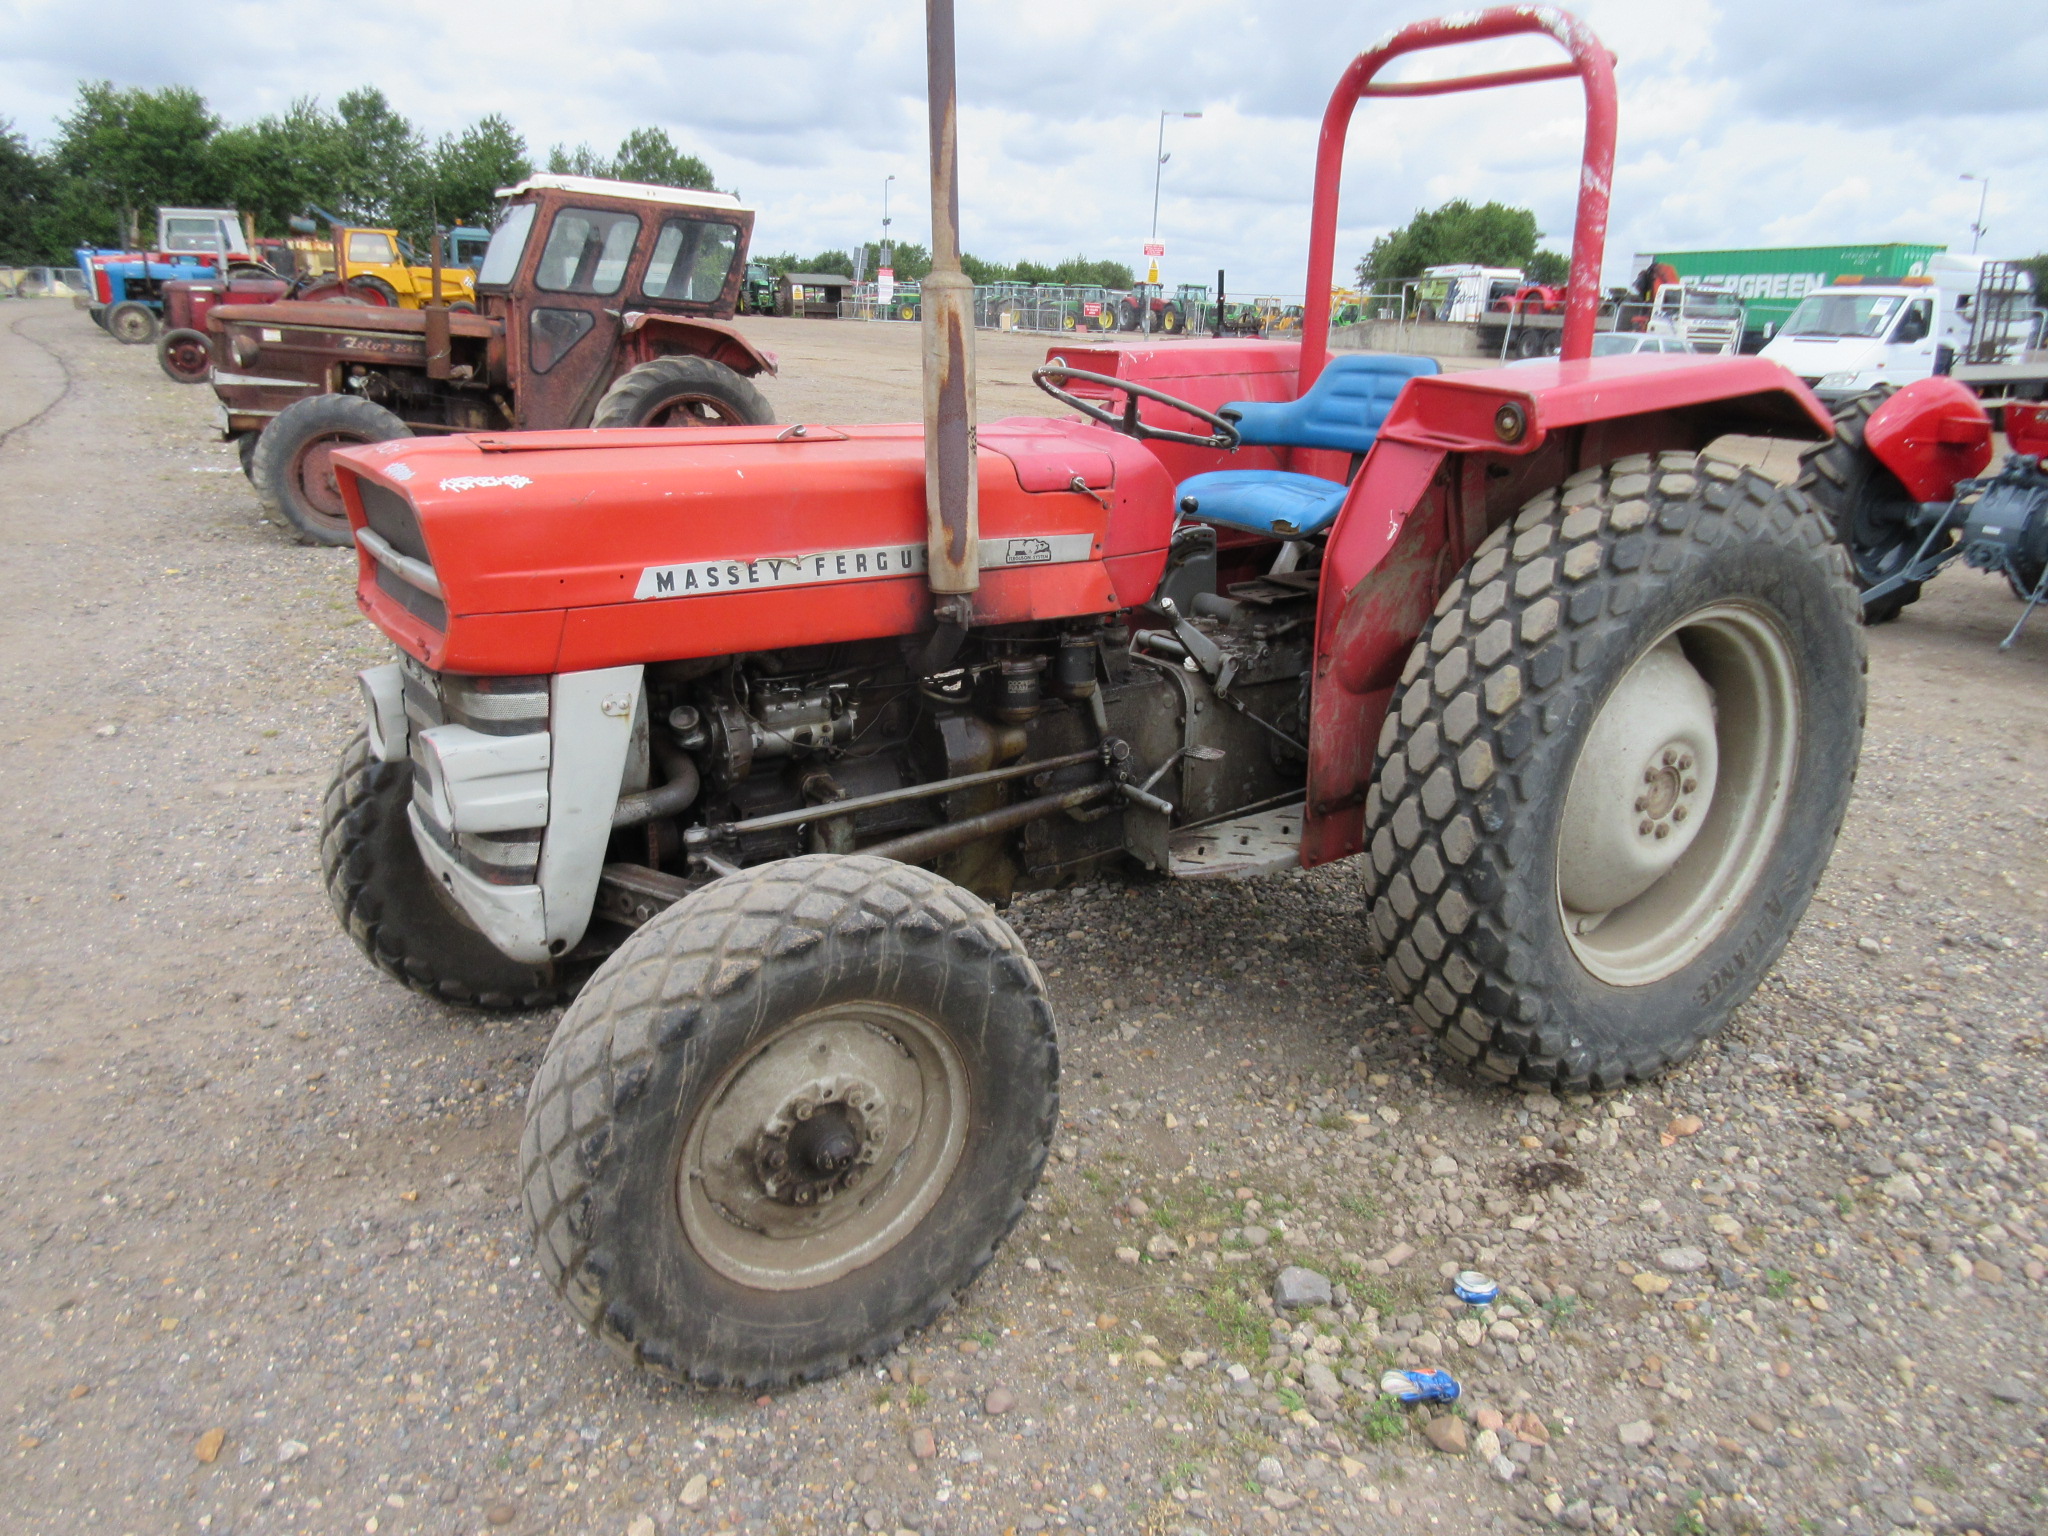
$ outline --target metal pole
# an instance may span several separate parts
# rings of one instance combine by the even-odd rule
[[[928,586],[939,598],[934,610],[942,627],[962,632],[972,619],[971,595],[979,586],[975,422],[973,286],[960,265],[955,36],[953,0],[927,0],[928,107],[931,168],[933,249],[931,272],[922,286],[924,411],[928,528]]]
[[[1158,136],[1155,152],[1155,193],[1151,227],[1151,239],[1156,243],[1162,172],[1164,160],[1163,141],[1164,123],[1168,114],[1163,110],[1159,113]]]
[[[1984,220],[1988,195],[1989,177],[1963,172],[1959,179],[1968,180],[1977,180],[1980,184],[1980,206],[1976,222],[1972,226],[1972,254],[1977,253],[1981,236],[1984,231]]]

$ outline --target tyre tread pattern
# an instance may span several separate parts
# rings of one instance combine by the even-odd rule
[[[751,381],[726,365],[692,353],[658,357],[635,365],[617,377],[602,394],[591,416],[592,428],[635,426],[654,398],[681,384],[724,398],[741,413],[744,425],[765,425],[774,423],[773,408]]]
[[[803,856],[748,869],[705,888],[659,920],[661,942],[628,945],[589,985],[562,1021],[530,1090],[521,1147],[521,1187],[542,1273],[579,1323],[636,1366],[697,1385],[759,1388],[827,1377],[894,1349],[906,1334],[933,1322],[994,1258],[997,1245],[1020,1218],[1050,1149],[1058,1112],[1056,1090],[1029,1108],[1034,1152],[1005,1189],[987,1189],[985,1199],[1002,1202],[994,1237],[929,1296],[920,1314],[886,1328],[844,1355],[788,1372],[759,1371],[738,1378],[714,1365],[690,1360],[655,1335],[660,1320],[630,1318],[607,1291],[607,1257],[593,1238],[592,1212],[609,1153],[614,1112],[644,1088],[660,1052],[686,1047],[704,1003],[762,990],[765,972],[785,964],[815,968],[821,993],[835,971],[841,941],[861,942],[892,927],[906,957],[956,968],[969,1000],[1001,991],[1025,995],[1037,1016],[1038,1081],[1057,1083],[1057,1046],[1042,979],[1013,931],[981,899],[921,868],[869,856]]]
[[[1634,456],[1574,474],[1492,531],[1444,594],[1406,662],[1385,718],[1365,816],[1369,939],[1392,991],[1451,1054],[1484,1079],[1600,1090],[1653,1076],[1687,1057],[1735,1007],[1702,1009],[1691,1033],[1621,1059],[1596,1060],[1567,1046],[1563,1024],[1538,986],[1518,865],[1528,859],[1507,833],[1518,809],[1546,791],[1518,768],[1538,739],[1574,728],[1572,677],[1593,667],[1626,614],[1646,600],[1686,543],[1765,540],[1802,551],[1824,567],[1845,614],[1855,623],[1857,601],[1848,559],[1826,518],[1795,488],[1782,488],[1751,471],[1687,452]]]

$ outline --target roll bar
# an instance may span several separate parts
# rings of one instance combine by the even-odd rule
[[[1430,96],[1576,77],[1584,83],[1586,126],[1561,351],[1564,360],[1589,357],[1599,301],[1599,284],[1611,195],[1617,120],[1612,57],[1588,26],[1570,13],[1546,5],[1500,7],[1412,24],[1387,36],[1354,59],[1335,89],[1324,114],[1317,155],[1298,390],[1306,394],[1328,359],[1331,292],[1343,153],[1353,111],[1361,98]],[[1517,34],[1552,36],[1571,56],[1569,61],[1438,80],[1373,84],[1376,74],[1405,54]]]

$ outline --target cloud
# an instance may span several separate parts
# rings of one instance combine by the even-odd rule
[[[231,121],[372,82],[432,134],[455,130],[489,110],[505,113],[539,153],[555,142],[611,145],[635,125],[661,124],[760,209],[758,244],[805,253],[878,237],[885,176],[898,239],[927,239],[923,8],[913,0],[790,0],[769,8],[700,0],[617,0],[603,10],[502,0],[484,12],[355,10],[344,28],[311,0],[228,0],[198,25],[170,27],[143,0],[103,0],[89,28],[53,0],[13,0],[0,25],[0,99],[31,138],[48,138],[81,78],[195,86]],[[2048,211],[2024,196],[2048,142],[2048,13],[1979,0],[1582,0],[1576,8],[1619,58],[1620,138],[1607,274],[1621,281],[1637,251],[1904,238],[1967,245],[1979,188],[1963,172],[1991,176],[1986,249],[2013,255],[2048,249]],[[1079,252],[1137,262],[1150,229],[1160,110],[1202,110],[1201,120],[1169,119],[1158,201],[1167,280],[1211,281],[1225,267],[1234,292],[1296,293],[1302,285],[1316,137],[1326,97],[1353,51],[1447,0],[1158,0],[1144,9],[1077,0],[959,0],[963,222],[967,247],[984,257],[1054,259]],[[1575,85],[1545,84],[1496,93],[1362,103],[1347,154],[1337,270],[1347,272],[1376,234],[1453,195],[1527,205],[1561,245],[1571,231],[1583,110]],[[1401,66],[1411,75],[1547,57],[1542,41],[1510,40]]]

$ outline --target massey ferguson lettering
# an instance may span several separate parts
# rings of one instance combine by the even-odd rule
[[[634,596],[642,600],[919,575],[927,569],[928,547],[919,543],[647,567],[641,574]],[[1094,541],[1087,533],[1036,537],[981,540],[980,564],[985,568],[1067,563],[1091,559]]]

